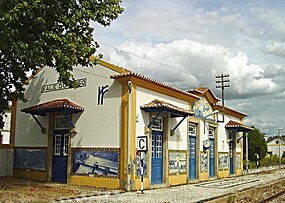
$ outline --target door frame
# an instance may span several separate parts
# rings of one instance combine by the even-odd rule
[[[235,175],[236,173],[236,167],[235,162],[236,164],[235,155],[236,154],[235,151],[236,147],[235,144],[236,132],[234,131],[229,131],[229,175]],[[232,154],[232,159],[231,156],[231,152]],[[231,149],[232,147],[232,151]]]
[[[53,165],[54,141],[54,131],[57,130],[55,126],[55,118],[61,116],[61,117],[65,117],[62,113],[58,112],[54,112],[56,113],[49,113],[48,132],[48,142],[46,164],[47,162],[47,180],[48,182],[52,182],[52,169]],[[69,123],[68,128],[65,128],[66,132],[68,129],[69,139],[68,146],[67,165],[67,179],[66,183],[70,183],[69,182],[71,167],[71,140],[70,131],[71,127]],[[72,119],[72,114],[68,116]],[[63,130],[65,129],[60,129]]]
[[[70,137],[69,134],[69,130],[67,129],[63,130],[54,130],[53,143],[53,148],[52,165],[52,181],[55,182],[63,183],[67,183],[68,171],[68,163],[69,145],[69,141]],[[66,181],[61,182],[59,181],[53,180],[53,175],[54,160],[55,156],[60,156],[57,158],[62,158],[66,159],[66,175]],[[55,146],[56,148],[55,142],[57,134],[58,135],[60,135],[60,150],[58,155],[55,155]],[[67,134],[68,140],[67,148],[67,152],[65,155],[65,139],[66,141],[65,137]],[[63,168],[60,169],[63,170]]]
[[[209,136],[209,140],[211,143],[211,145],[209,149],[208,150],[208,168],[208,176],[209,178],[213,178],[217,176],[216,166],[217,158],[217,134],[216,130],[217,130],[216,126],[210,125],[208,130]],[[210,159],[211,157],[211,147],[213,150],[213,162],[212,166],[211,165]],[[211,167],[214,167],[213,168],[213,174],[211,174],[210,166]],[[213,144],[213,148],[212,146]]]
[[[164,161],[165,163],[164,156],[164,141],[163,131],[158,131],[152,130],[152,137],[153,137],[155,133],[155,145],[152,144],[152,148],[154,147],[155,159],[155,160],[159,159],[156,157],[157,153],[157,138],[159,134],[161,137],[161,145],[162,145],[161,157],[158,158],[161,158],[161,167],[160,171],[161,181],[162,182],[156,183],[156,180],[154,184],[153,179],[153,173],[154,175],[152,168],[154,163],[153,162],[153,158],[151,155],[151,172],[152,170],[151,177],[151,184],[154,185],[160,184],[164,183]],[[151,154],[153,150],[151,149]],[[156,177],[155,180],[157,179]],[[157,170],[157,167],[156,168]],[[156,175],[156,172],[155,173]]]
[[[188,147],[187,145],[188,151],[188,155],[187,153],[188,161],[188,180],[194,180],[198,179],[197,162],[198,161],[197,156],[197,151],[198,153],[197,146],[198,146],[197,141],[198,139],[197,138],[198,134],[197,136],[198,125],[197,124],[190,121],[188,121]],[[190,146],[191,148],[190,143],[191,145],[190,139],[193,138],[195,139],[195,178],[191,178],[190,171],[190,167],[191,151]],[[195,125],[195,134],[190,134],[190,125]]]
[[[169,156],[168,155],[167,148],[168,148],[167,143],[167,133],[166,133],[168,129],[166,124],[168,121],[168,114],[166,113],[161,113],[159,117],[157,118],[162,119],[162,129],[160,130],[162,133],[162,142],[163,146],[162,151],[162,183],[154,184],[152,184],[152,169],[151,171],[152,163],[152,133],[153,131],[157,131],[157,129],[153,129],[153,126],[150,126],[149,141],[150,139],[150,149],[148,154],[149,158],[149,168],[148,166],[150,172],[149,177],[150,175],[149,182],[150,186],[154,186],[162,184],[165,184],[167,181],[167,176],[168,170],[166,170],[168,167],[168,160],[165,158]],[[157,114],[151,113],[149,115],[149,119],[152,120],[156,115]]]

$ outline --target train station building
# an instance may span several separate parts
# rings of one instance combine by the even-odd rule
[[[247,115],[236,110],[220,105],[220,99],[215,96],[212,90],[206,87],[202,87],[185,91],[123,68],[111,64],[101,60],[98,65],[91,68],[76,66],[73,73],[80,86],[76,89],[71,89],[57,82],[58,75],[53,69],[46,67],[39,71],[29,82],[26,88],[26,96],[29,102],[13,101],[12,114],[11,144],[14,150],[14,157],[13,176],[18,177],[50,182],[58,182],[70,184],[94,186],[102,188],[140,190],[140,166],[139,153],[141,140],[146,150],[143,157],[144,187],[148,188],[165,187],[233,176],[243,175],[243,136],[252,129],[241,122]]]

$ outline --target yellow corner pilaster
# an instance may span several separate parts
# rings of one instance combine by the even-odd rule
[[[122,104],[121,102],[122,109],[122,113],[121,117],[122,121],[121,126],[121,135],[120,168],[120,188],[125,188],[126,184],[127,176],[127,165],[128,159],[127,161],[128,139],[128,87],[128,83],[122,83]],[[130,123],[130,158],[132,162],[135,161],[136,157],[136,152],[135,148],[136,144],[136,96],[137,86],[136,84],[132,84],[131,102]],[[135,179],[135,169],[131,174],[131,183],[133,183],[134,183]],[[134,189],[136,184],[132,184],[132,189]]]
[[[131,110],[130,114],[131,118],[131,125],[130,123],[131,128],[131,132],[130,139],[131,137],[130,144],[131,142],[130,153],[132,163],[136,164],[136,107],[137,89],[137,85],[135,84],[132,85],[131,106]],[[131,181],[132,183],[135,181],[136,173],[136,172],[134,169],[133,171],[131,174]],[[134,184],[133,184],[132,185],[132,189],[136,189],[135,188]],[[131,168],[135,169],[135,166],[134,166]]]
[[[14,148],[15,142],[15,138],[16,122],[16,116],[17,112],[16,114],[17,108],[17,101],[15,98],[12,102],[11,115],[10,133],[10,146],[13,146]]]
[[[120,157],[120,173],[119,177],[120,181],[120,188],[124,189],[126,185],[127,175],[127,141],[128,121],[128,87],[127,83],[123,83],[122,85],[122,89],[121,108],[121,138]]]

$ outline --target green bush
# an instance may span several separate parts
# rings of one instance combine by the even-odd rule
[[[273,156],[271,156],[263,158],[260,162],[261,167],[265,167],[279,165],[279,157],[275,155]]]
[[[260,163],[259,167],[264,167],[275,166],[279,165],[279,157],[276,155],[271,156],[273,155],[265,157],[261,160],[260,159]],[[255,161],[250,161],[249,164],[249,169],[253,169],[257,168],[256,163]],[[285,157],[282,157],[281,162],[281,164],[285,164]],[[243,162],[244,169],[246,169],[246,162],[244,159]]]

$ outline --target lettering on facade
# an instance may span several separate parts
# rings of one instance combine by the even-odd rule
[[[61,83],[55,83],[53,84],[43,85],[41,91],[42,93],[56,91],[68,89],[72,89],[71,88]],[[87,86],[87,78],[84,78],[80,79],[76,80],[76,81],[78,84],[78,88]]]
[[[103,86],[99,86],[98,89],[98,105],[103,105],[103,100],[104,96],[108,91],[109,85],[105,85]]]

